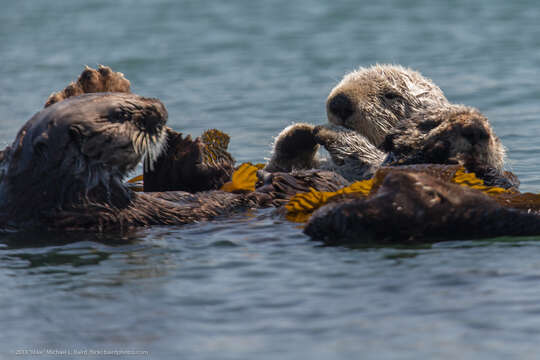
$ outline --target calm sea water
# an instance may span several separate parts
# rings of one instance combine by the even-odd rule
[[[263,210],[208,223],[179,227],[154,227],[119,236],[112,234],[19,233],[0,236],[0,358],[25,358],[15,355],[17,350],[147,351],[148,355],[129,358],[182,359],[536,359],[540,334],[540,238],[501,239],[444,243],[418,248],[327,248],[309,240],[297,226]],[[238,161],[262,162],[268,155],[271,138],[291,122],[324,123],[324,97],[343,74],[359,66],[377,63],[398,63],[415,68],[434,80],[453,102],[475,106],[487,115],[509,151],[511,168],[521,178],[523,191],[540,191],[540,87],[537,76],[540,65],[540,7],[536,1],[352,1],[219,1],[1,1],[0,26],[0,145],[11,143],[19,127],[40,108],[49,94],[76,78],[84,65],[108,64],[131,80],[134,93],[161,98],[168,108],[172,128],[195,135],[214,126],[232,135],[231,151]]]

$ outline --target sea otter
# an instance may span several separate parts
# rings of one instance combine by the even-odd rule
[[[144,191],[150,192],[167,191],[183,191],[194,192],[218,189],[229,180],[234,169],[234,159],[227,150],[229,140],[229,136],[215,129],[206,130],[201,137],[192,139],[190,135],[185,135],[165,126],[165,139],[164,150],[150,166],[144,166]],[[99,65],[97,70],[86,66],[76,81],[69,84],[62,90],[51,94],[45,104],[45,108],[67,98],[89,93],[112,92],[130,93],[130,82],[121,72],[115,72],[108,66]]]
[[[475,109],[466,106],[450,104],[438,87],[415,71],[398,66],[379,65],[368,68],[362,68],[348,75],[331,91],[327,101],[327,113],[330,124],[316,126],[303,123],[289,126],[278,135],[274,143],[272,156],[265,167],[267,171],[290,171],[294,169],[317,168],[335,171],[352,181],[370,178],[381,165],[433,163],[445,164],[460,163],[487,181],[507,187],[516,187],[519,183],[516,177],[504,171],[505,149],[493,131],[486,117]],[[330,153],[330,159],[319,159],[316,154],[320,145]]]
[[[500,140],[495,134],[486,117],[477,110],[473,108],[461,105],[451,105],[441,108],[426,109],[399,123],[387,136],[380,148],[388,154],[382,165],[391,166],[414,164],[461,164],[470,172],[474,172],[479,177],[486,181],[487,185],[508,188],[513,187],[517,189],[520,181],[513,174],[504,170],[506,151]]]
[[[321,208],[314,213],[303,231],[313,239],[330,244],[369,244],[431,242],[472,239],[501,236],[523,236],[540,234],[539,197],[531,194],[511,195],[535,200],[529,203],[535,211],[519,206],[526,211],[507,207],[505,199],[499,202],[477,190],[450,183],[421,172],[400,171],[397,168],[386,175],[382,184],[375,193],[366,198],[358,198],[353,195],[344,197]]]
[[[194,194],[181,191],[149,193],[135,193],[122,182],[123,177],[143,159],[150,169],[162,155],[167,139],[167,111],[161,101],[126,93],[104,93],[76,96],[51,104],[31,118],[22,128],[11,146],[0,152],[0,225],[4,230],[35,227],[70,230],[90,229],[99,231],[149,225],[182,224],[206,220],[244,208],[283,205],[293,194],[313,188],[333,192],[350,183],[337,173],[318,170],[268,174],[263,171],[256,191],[245,193],[230,193],[223,191],[205,191]],[[476,203],[488,215],[501,213],[500,207],[489,200],[482,204],[485,198],[457,191],[453,185],[446,182],[423,181],[428,185],[410,192],[411,183],[406,181],[393,183],[389,180],[399,175],[391,174],[372,199],[362,201],[373,205],[371,212],[384,211],[388,200],[407,199],[403,204],[416,204],[428,199],[426,207],[438,201],[446,207],[447,201],[442,195],[449,194],[454,202],[447,208],[460,222],[449,223],[445,218],[441,223],[443,228],[449,224],[466,224],[469,218],[470,205]],[[317,238],[342,222],[346,223],[350,216],[368,216],[362,210],[348,209],[334,213],[319,211],[312,220],[316,231],[309,234]],[[497,230],[501,233],[514,235],[535,233],[534,221],[539,220],[524,212],[510,211],[508,216],[519,225]],[[488,218],[475,229],[474,236],[498,234],[492,230],[495,225]],[[334,239],[344,239],[362,227],[347,230],[337,228]],[[526,197],[515,203],[524,209],[530,209],[537,199]],[[421,184],[423,176],[401,172],[400,176],[411,177]],[[441,195],[431,196],[430,184],[436,184]],[[423,214],[414,212],[409,214],[411,222]],[[414,238],[421,238],[413,229],[406,228]],[[222,150],[227,141],[215,145]],[[214,137],[201,139],[208,144]],[[470,128],[461,135],[468,137]],[[428,208],[434,215],[438,209]],[[329,213],[338,215],[326,218]],[[344,206],[353,200],[345,200]],[[476,201],[466,200],[472,196]]]
[[[341,81],[333,88],[327,98],[326,105],[328,121],[333,124],[351,129],[364,136],[375,146],[380,145],[389,131],[395,127],[399,122],[422,110],[442,107],[449,104],[441,89],[430,80],[414,70],[397,65],[375,65],[367,68],[361,68],[345,75]]]
[[[183,224],[207,219],[245,207],[250,207],[268,196],[264,194],[242,195],[218,191],[195,194],[184,192],[174,192],[149,194],[133,192],[123,183],[123,179],[142,159],[151,166],[162,151],[165,143],[167,112],[161,101],[126,93],[99,93],[71,97],[49,106],[35,115],[22,127],[11,146],[0,152],[0,223],[4,229],[37,227],[71,229],[89,229],[100,230],[157,224]]]
[[[350,179],[359,179],[371,176],[373,172],[384,160],[385,154],[378,148],[388,133],[400,122],[408,118],[417,112],[430,108],[440,108],[450,104],[439,87],[416,71],[396,65],[377,65],[366,68],[361,68],[346,75],[331,91],[326,102],[326,108],[329,125],[317,126],[306,124],[294,124],[283,130],[274,140],[272,155],[265,168],[269,171],[287,171],[304,168],[308,166],[331,169]],[[318,159],[315,154],[320,144],[330,152],[331,159]],[[290,152],[281,151],[295,145],[298,155],[290,157]],[[300,136],[307,140],[310,131],[315,133],[311,136],[313,141],[294,142]],[[306,158],[307,154],[314,154],[310,159]],[[305,135],[296,135],[297,131]]]
[[[351,181],[370,178],[381,165],[394,166],[412,164],[462,164],[469,172],[473,172],[493,186],[518,187],[520,183],[514,175],[504,170],[505,156],[505,148],[492,129],[486,117],[474,108],[458,105],[448,105],[444,107],[425,110],[417,113],[409,119],[405,119],[391,130],[380,147],[376,147],[356,132],[336,126],[310,126],[306,124],[289,127],[281,133],[276,144],[276,151],[271,161],[267,164],[265,169],[271,172],[297,169],[316,168],[335,171]],[[316,158],[314,151],[319,145],[323,145],[331,155],[331,161],[321,161]],[[278,157],[287,157],[288,161],[273,161]],[[305,166],[289,166],[292,164]],[[303,158],[301,162],[295,160]]]

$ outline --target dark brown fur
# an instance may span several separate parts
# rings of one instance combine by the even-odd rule
[[[167,191],[181,191],[196,192],[219,189],[225,182],[229,181],[234,170],[234,160],[228,152],[222,150],[215,161],[206,160],[204,154],[208,147],[199,136],[194,141],[189,135],[185,137],[171,129],[167,129],[167,143],[164,151],[154,164],[152,169],[145,167],[144,172],[144,192]]]
[[[537,214],[504,207],[479,191],[440,180],[423,173],[411,173],[396,171],[388,174],[375,194],[366,199],[353,198],[329,204],[316,211],[305,228],[305,232],[315,240],[319,240],[329,244],[339,244],[346,243],[365,244],[375,241],[379,244],[388,243],[408,243],[453,240],[462,240],[501,236],[519,236],[540,234],[540,218]]]
[[[470,172],[476,173],[478,177],[484,179],[488,185],[517,189],[519,185],[518,179],[511,173],[503,170],[505,159],[505,150],[486,118],[476,109],[460,105],[454,105],[420,112],[397,125],[385,139],[382,146],[383,150],[388,153],[383,165],[432,164],[461,164]]]
[[[307,192],[312,188],[321,191],[325,191],[334,192],[343,187],[350,185],[350,182],[335,172],[316,170],[309,170],[293,171],[289,173],[283,172],[270,173],[263,170],[258,173],[260,180],[257,186],[256,192],[261,193],[268,194],[272,200],[274,206],[279,206],[283,205],[293,196],[298,193]]]

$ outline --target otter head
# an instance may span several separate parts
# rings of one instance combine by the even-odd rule
[[[498,137],[494,133],[486,117],[481,114],[478,110],[461,105],[454,105],[443,108],[431,109],[419,112],[406,121],[398,125],[386,138],[382,147],[389,154],[384,164],[391,165],[433,163],[445,164],[458,163],[463,165],[472,171],[481,167],[487,167],[502,172],[505,160],[505,149]]]
[[[115,203],[129,200],[130,193],[122,183],[122,178],[144,158],[147,165],[151,166],[161,152],[165,138],[166,109],[160,101],[123,93],[98,93],[69,98],[46,108],[35,115],[22,127],[12,145],[3,152],[0,167],[2,201],[1,207],[10,211],[12,217],[17,215],[35,217],[35,212],[57,208],[66,209],[83,201]]]
[[[330,123],[343,126],[354,130],[365,136],[371,142],[377,146],[383,141],[386,135],[395,125],[415,112],[428,107],[438,107],[448,102],[441,90],[434,83],[417,72],[400,66],[388,65],[376,65],[368,68],[361,68],[348,74],[333,88],[328,97],[326,103],[327,116]]]

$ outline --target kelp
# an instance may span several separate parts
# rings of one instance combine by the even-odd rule
[[[222,186],[220,190],[230,192],[246,192],[255,191],[255,185],[257,181],[257,171],[263,168],[265,164],[259,164],[243,163],[236,169],[232,176],[231,181],[227,182]]]
[[[423,165],[414,165],[394,167],[383,167],[377,170],[374,176],[370,179],[356,182],[335,192],[323,192],[312,189],[308,192],[295,194],[285,206],[286,210],[286,218],[291,221],[298,222],[304,222],[308,220],[313,212],[324,205],[340,196],[346,194],[358,197],[367,197],[376,192],[388,174],[396,172],[422,172],[439,179],[478,190],[494,198],[502,205],[524,209],[540,209],[540,195],[532,194],[528,193],[524,194],[519,193],[514,190],[508,190],[500,187],[486,186],[483,180],[479,178],[473,173],[468,173],[463,166],[454,165],[421,164]]]

